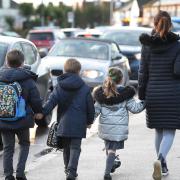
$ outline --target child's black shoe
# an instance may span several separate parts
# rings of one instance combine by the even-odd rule
[[[11,176],[7,176],[6,175],[5,180],[15,180],[14,176],[10,175]]]
[[[66,180],[75,180],[76,178],[76,176],[74,176],[70,173],[68,173],[66,177]]]
[[[66,175],[67,176],[69,172],[66,168],[64,171]],[[77,172],[75,177],[77,178],[78,176]]]
[[[105,174],[104,176],[104,180],[112,180],[112,178],[110,174]]]
[[[111,173],[114,173],[116,169],[120,167],[121,166],[121,162],[118,156],[116,156],[116,158],[114,162],[113,166],[111,170]]]

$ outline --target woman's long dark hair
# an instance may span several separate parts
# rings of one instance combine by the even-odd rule
[[[172,24],[170,14],[169,16],[168,12],[164,11],[159,11],[159,12],[154,18],[154,26],[155,30],[154,28],[156,34],[158,34],[162,39],[166,38],[167,34],[171,31]]]

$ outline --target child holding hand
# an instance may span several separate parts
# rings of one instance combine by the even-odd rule
[[[96,118],[100,115],[99,120],[99,124],[98,129],[99,137],[103,139],[105,143],[105,146],[107,155],[105,172],[104,176],[104,180],[112,180],[110,173],[114,172],[116,168],[120,167],[120,161],[116,161],[116,150],[124,148],[124,141],[128,139],[128,129],[129,115],[128,111],[134,113],[138,113],[144,110],[145,106],[143,101],[136,102],[133,98],[134,92],[133,88],[129,87],[124,87],[120,85],[123,78],[123,74],[119,68],[110,68],[109,71],[108,76],[101,87],[96,88],[93,93],[95,101],[96,101],[95,106]]]

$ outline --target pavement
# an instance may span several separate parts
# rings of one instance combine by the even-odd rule
[[[130,114],[130,131],[129,138],[125,144],[125,149],[117,151],[122,162],[122,166],[112,175],[113,180],[152,180],[153,163],[156,158],[154,146],[154,131],[146,128],[145,123],[145,112],[135,115]],[[63,160],[62,156],[62,152],[57,151],[52,150],[45,146],[45,140],[46,136],[44,136],[44,144],[40,143],[43,147],[43,151],[39,153],[39,148],[36,149],[39,143],[32,145],[30,152],[30,156],[28,161],[26,170],[28,180],[65,180]],[[104,145],[102,140],[98,138],[97,133],[97,125],[94,125],[92,130],[88,134],[88,139],[83,140],[81,157],[80,158],[78,172],[78,180],[103,180],[103,176],[105,165],[105,152],[103,151]],[[168,167],[171,173],[166,177],[162,179],[166,180],[180,180],[180,132],[177,131],[176,137],[171,151],[168,156]],[[0,179],[3,179],[1,175]]]

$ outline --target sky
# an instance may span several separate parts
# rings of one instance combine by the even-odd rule
[[[37,0],[39,1],[35,0],[13,0],[16,2],[21,3],[25,2],[29,2],[34,4],[34,6],[36,6],[42,3],[42,1],[43,1],[44,4],[49,4],[47,3],[51,2],[56,5],[60,4],[59,3],[59,2],[63,2],[68,5],[72,5],[74,1],[82,1],[82,0]],[[89,1],[94,1],[92,0],[86,0]],[[106,0],[108,1],[110,0]]]
[[[44,4],[48,4],[49,2],[53,2],[53,4],[57,5],[60,3],[58,2],[63,2],[68,5],[72,5],[74,1],[77,1],[75,2],[79,1],[83,1],[83,0],[13,0],[16,2],[21,3],[25,2],[29,2],[34,4],[34,6],[36,6],[42,3],[42,1],[43,1]],[[85,0],[88,1],[95,1],[93,0]],[[120,0],[123,2],[124,1],[128,1],[126,0]],[[106,1],[111,1],[109,0],[103,0]]]
[[[29,3],[33,3],[34,5],[35,6],[36,6],[42,3],[42,1],[43,1],[44,4],[48,4],[50,2],[54,2],[52,3],[56,5],[60,3],[59,2],[63,1],[64,2],[68,5],[72,5],[73,0],[40,0],[36,1],[38,0],[14,0],[15,2],[20,3],[25,3],[23,2]]]

